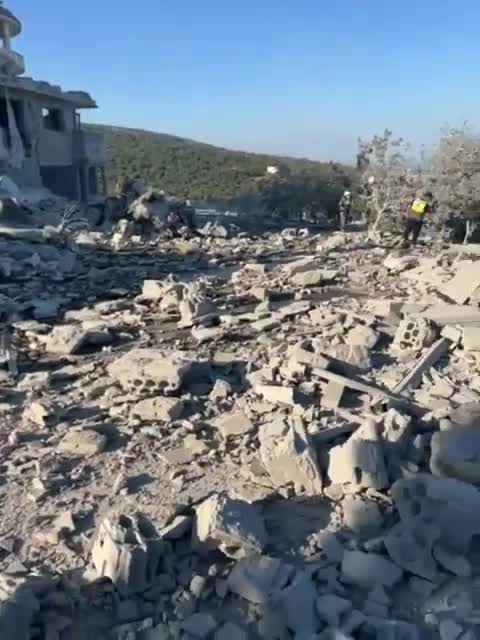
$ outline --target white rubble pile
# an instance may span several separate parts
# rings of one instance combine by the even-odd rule
[[[160,241],[159,248],[139,243],[112,253],[105,233],[84,232],[91,243],[65,245],[38,232],[22,237],[0,230],[2,293],[0,460],[0,638],[64,640],[87,638],[131,640],[248,640],[473,640],[479,629],[480,449],[480,294],[479,260],[456,260],[448,250],[419,247],[408,253],[372,246],[362,233],[313,235],[295,230],[253,238],[209,228],[208,237]],[[134,203],[139,218],[148,198]]]

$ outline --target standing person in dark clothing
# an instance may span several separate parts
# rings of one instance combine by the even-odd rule
[[[408,246],[411,238],[411,244],[415,245],[420,234],[425,221],[425,215],[433,210],[433,196],[431,192],[425,192],[422,197],[415,198],[404,221],[403,246]]]
[[[344,230],[345,226],[349,223],[352,204],[352,196],[350,191],[346,190],[343,194],[339,202],[338,208],[339,214],[339,224],[340,230]]]

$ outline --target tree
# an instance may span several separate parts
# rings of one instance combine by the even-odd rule
[[[338,169],[330,167],[323,177],[305,172],[295,175],[277,175],[263,184],[260,193],[260,197],[262,208],[266,213],[275,218],[285,220],[314,222],[320,214],[326,213],[330,217],[334,215],[344,184],[339,180]]]
[[[408,162],[409,146],[402,138],[394,138],[392,131],[386,129],[382,135],[374,135],[370,141],[359,140],[359,149],[357,157],[357,166],[362,171],[361,180],[361,197],[366,208],[370,226],[370,234],[374,235],[381,222],[388,222],[390,226],[395,226],[395,222],[399,220],[401,213],[405,211],[416,192],[421,187],[422,179],[422,174],[419,168],[410,167]]]
[[[438,215],[444,220],[453,213],[458,214],[465,219],[465,243],[480,220],[480,135],[466,124],[459,128],[450,128],[445,131],[432,157],[431,164],[431,176],[438,205]]]

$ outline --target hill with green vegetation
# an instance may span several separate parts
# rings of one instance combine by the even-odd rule
[[[321,183],[329,191],[334,190],[335,196],[339,190],[350,184],[352,170],[336,163],[324,163],[307,160],[235,151],[166,134],[101,125],[84,125],[89,129],[103,134],[106,141],[108,160],[107,170],[109,189],[113,189],[119,178],[126,176],[139,179],[153,187],[178,196],[208,202],[237,200],[244,195],[259,193],[266,187],[266,167],[270,165],[280,166],[290,175],[296,178],[302,176],[305,181]]]

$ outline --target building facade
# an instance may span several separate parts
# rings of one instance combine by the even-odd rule
[[[21,31],[21,23],[8,9],[0,5],[0,174],[8,175],[21,187],[33,188],[46,187],[56,194],[74,200],[88,202],[105,190],[105,149],[102,135],[82,129],[79,110],[96,108],[96,103],[87,93],[80,91],[64,91],[59,87],[23,76],[25,65],[23,57],[12,49],[11,42]]]

